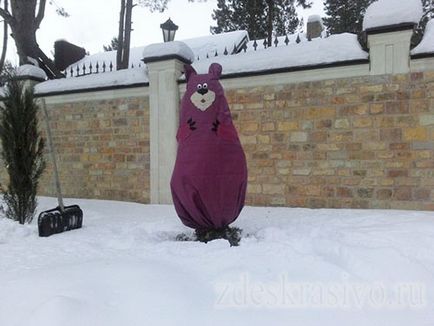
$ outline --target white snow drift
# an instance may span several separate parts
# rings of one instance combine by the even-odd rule
[[[434,217],[432,212],[377,210],[321,210],[278,208],[246,208],[235,224],[244,230],[240,247],[230,247],[224,239],[205,243],[174,241],[177,234],[190,231],[181,225],[172,206],[156,206],[104,201],[80,200],[66,200],[67,204],[78,203],[84,211],[84,228],[46,238],[38,238],[36,223],[25,227],[0,217],[0,325],[50,326],[189,325],[243,325],[368,326],[431,326],[434,319]],[[43,198],[41,202],[41,210],[56,206],[54,199]]]

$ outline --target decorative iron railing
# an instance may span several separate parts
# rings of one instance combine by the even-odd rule
[[[296,40],[290,43],[290,39],[287,34],[285,38],[276,36],[272,42],[272,45],[269,46],[267,39],[256,40],[244,43],[243,47],[238,47],[234,44],[233,48],[230,52],[226,46],[224,50],[220,55],[217,50],[211,54],[207,53],[204,57],[196,56],[197,61],[210,58],[211,57],[217,57],[221,55],[227,56],[249,51],[254,51],[286,45],[287,46],[293,43],[298,44],[305,41],[311,41],[311,38],[304,39],[298,34]],[[96,74],[115,71],[117,69],[111,60],[108,64],[106,61],[98,62],[86,62],[82,64],[68,67],[70,68],[62,73],[67,77],[79,77],[87,75]],[[143,63],[133,64],[129,68],[142,67]]]

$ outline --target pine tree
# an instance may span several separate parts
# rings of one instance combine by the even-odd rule
[[[38,129],[38,122],[37,113],[39,108],[35,102],[34,97],[33,90],[24,87],[22,83],[13,78],[11,78],[7,85],[5,98],[3,104],[0,108],[0,125],[1,155],[9,177],[9,183],[7,189],[2,189],[4,192],[3,198],[7,207],[6,216],[22,224],[31,222],[34,216],[37,204],[36,195],[39,179],[45,168],[45,161],[43,156],[44,142]]]
[[[412,44],[413,46],[419,43],[421,40],[423,36],[425,30],[426,24],[427,24],[429,20],[434,19],[434,0],[422,0],[423,5],[424,13],[417,27],[412,39]]]
[[[103,45],[103,49],[105,52],[112,51],[116,51],[118,48],[119,42],[117,37],[113,37],[109,45]]]
[[[210,28],[212,33],[216,33],[227,32],[241,29],[247,30],[251,39],[267,38],[268,46],[271,46],[273,34],[278,35],[283,35],[294,32],[298,27],[300,22],[295,8],[298,4],[304,7],[309,7],[310,3],[306,0],[247,0],[243,1],[229,0],[218,0],[217,8],[213,13],[212,17],[218,25]]]
[[[357,34],[362,31],[363,19],[366,9],[375,0],[324,0],[324,7],[326,16],[323,20],[326,27],[331,34],[335,34],[347,32]]]

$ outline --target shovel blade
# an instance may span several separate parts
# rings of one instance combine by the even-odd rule
[[[63,213],[59,207],[49,210],[41,212],[38,218],[38,229],[40,237],[47,237],[54,234],[60,233],[71,230],[81,228],[83,220],[83,212],[78,205],[73,205],[69,206],[65,206]]]

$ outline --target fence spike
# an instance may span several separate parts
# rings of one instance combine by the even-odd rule
[[[215,54],[214,56],[217,57],[218,55],[218,53],[216,49]]]
[[[254,51],[256,51],[258,46],[257,42],[258,41],[254,40],[253,47],[254,47]]]
[[[223,54],[226,55],[228,55],[228,52],[226,47],[225,46],[225,50]]]
[[[297,36],[296,42],[298,45],[301,41],[299,33]]]
[[[289,39],[287,34],[284,41],[287,46],[289,43]]]
[[[76,75],[77,77],[80,76],[79,70],[79,66],[77,64],[76,69],[77,74]]]
[[[274,43],[275,47],[277,47],[279,42],[278,37],[277,39],[277,34],[275,37]]]
[[[99,63],[97,60],[96,67],[96,73],[99,73]]]
[[[92,74],[93,70],[93,67],[91,62],[90,61],[89,70],[90,70],[89,74]]]
[[[70,77],[73,77],[73,72],[74,72],[72,67],[71,65],[70,72]]]
[[[86,67],[84,62],[83,64],[83,68],[82,66],[83,74],[84,76],[86,73]]]
[[[109,67],[110,71],[114,70],[113,69],[113,64],[111,60]]]
[[[263,42],[264,48],[265,49],[266,49],[268,44],[267,40],[265,38]]]
[[[207,52],[206,58],[209,59],[209,54]]]

